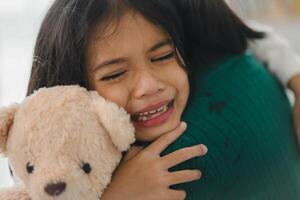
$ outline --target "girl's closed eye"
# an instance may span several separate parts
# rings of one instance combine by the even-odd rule
[[[151,59],[151,62],[161,62],[173,59],[174,57],[175,59],[175,51],[171,51],[173,52],[168,52],[168,53],[162,56],[154,58]],[[114,73],[108,76],[106,76],[100,79],[102,81],[110,81],[115,80],[126,74],[126,71],[122,71],[120,72]]]
[[[175,58],[175,51],[171,51],[173,52],[170,52],[165,55],[159,57],[153,58],[150,60],[153,62],[160,62],[168,60]]]
[[[126,71],[120,71],[122,72],[118,72],[108,76],[106,76],[100,79],[102,81],[109,81],[117,79],[124,75],[125,75]]]

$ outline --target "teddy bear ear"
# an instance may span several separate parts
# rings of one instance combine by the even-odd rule
[[[8,107],[4,107],[0,108],[0,154],[5,154],[6,152],[6,147],[8,136],[9,130],[13,122],[15,113],[18,108],[18,104],[14,104]]]
[[[106,130],[110,136],[112,141],[115,145],[120,151],[126,151],[135,140],[134,134],[135,130],[134,127],[130,121],[130,116],[125,110],[114,103],[103,98],[103,97],[99,96],[97,92],[91,90],[90,94],[92,101],[92,103],[98,116],[101,123]]]

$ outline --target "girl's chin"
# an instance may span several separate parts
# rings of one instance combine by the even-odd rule
[[[169,132],[173,130],[179,125],[180,121],[177,122],[179,123],[174,123],[167,125],[169,126],[159,127],[147,128],[147,130],[142,130],[136,129],[136,139],[140,141],[146,142],[150,142],[153,141],[158,138],[162,135]]]

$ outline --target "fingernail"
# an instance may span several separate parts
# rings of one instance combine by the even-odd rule
[[[206,154],[208,151],[208,149],[205,145],[201,144],[200,146],[203,154]]]
[[[198,174],[199,180],[201,178],[202,174],[203,173],[199,170],[198,169]]]
[[[181,127],[185,129],[187,127],[187,123],[185,122],[181,122]]]

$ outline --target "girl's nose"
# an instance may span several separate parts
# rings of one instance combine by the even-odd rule
[[[165,83],[161,80],[159,79],[159,75],[154,72],[152,72],[148,70],[141,70],[139,74],[137,74],[137,81],[135,81],[134,90],[134,97],[136,98],[140,98],[146,96],[151,96],[156,94],[164,90],[166,87]]]

